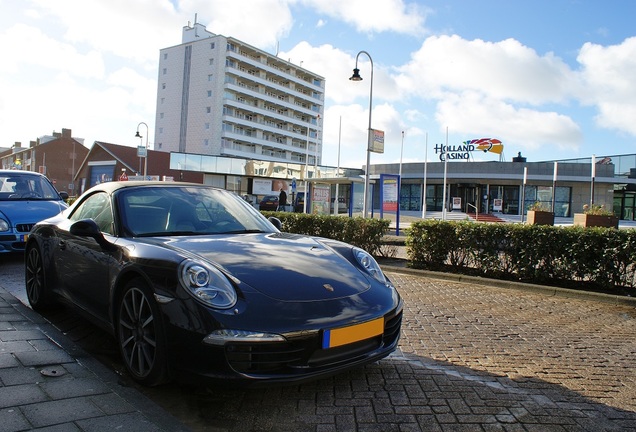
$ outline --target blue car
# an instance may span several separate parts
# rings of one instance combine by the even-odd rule
[[[14,252],[23,252],[30,232],[35,223],[58,214],[68,207],[64,201],[69,195],[65,192],[58,192],[48,178],[36,172],[13,170],[0,170],[0,254]]]

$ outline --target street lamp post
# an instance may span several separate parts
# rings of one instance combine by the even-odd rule
[[[308,187],[308,181],[309,177],[308,168],[309,146],[309,141],[310,133],[309,124],[307,127],[306,149],[305,166],[304,190],[303,209],[303,213],[307,214]]]
[[[590,202],[590,206],[594,206],[594,202],[595,182],[595,177],[596,171],[595,167],[596,163],[596,159],[595,155],[592,155],[591,164],[591,191]]]
[[[401,190],[402,176],[402,169],[403,153],[404,139],[405,133],[403,130],[401,133],[402,138],[401,142],[400,161],[399,166],[399,170],[398,197],[398,208],[400,205]]]
[[[556,215],[555,207],[556,201],[556,188],[558,172],[558,162],[555,161],[554,164],[553,182],[552,191],[552,204],[551,209],[552,207],[552,212]]]
[[[144,122],[140,122],[137,126],[137,130],[135,136],[135,137],[139,138],[143,138],[139,131],[139,126],[143,125],[144,126],[146,127],[146,146],[145,144],[146,151],[146,155],[144,159],[144,180],[147,180],[147,172],[148,150],[148,138],[149,130],[148,125]]]
[[[358,62],[360,54],[364,54],[368,57],[371,64],[370,86],[369,103],[369,110],[368,133],[365,175],[363,206],[363,217],[367,218],[369,204],[368,203],[369,182],[370,159],[372,136],[372,105],[373,83],[373,61],[369,53],[365,51],[361,51],[357,54],[356,59],[355,67],[353,70],[353,74],[349,79],[353,81],[361,81],[362,79],[359,73]]]

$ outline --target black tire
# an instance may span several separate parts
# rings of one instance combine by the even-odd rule
[[[167,374],[166,345],[158,308],[150,290],[142,279],[134,279],[127,284],[119,300],[116,324],[119,348],[126,368],[134,380],[144,385],[152,386],[166,382]]]
[[[25,254],[25,285],[27,297],[30,305],[36,311],[42,311],[52,309],[57,303],[55,296],[48,287],[45,269],[41,252],[37,245],[32,245],[27,250]]]

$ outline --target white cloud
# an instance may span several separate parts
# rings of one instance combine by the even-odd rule
[[[551,54],[540,56],[533,50],[512,39],[494,43],[480,40],[469,41],[457,36],[435,36],[427,38],[418,51],[412,54],[412,59],[408,64],[398,69],[400,74],[396,79],[404,95],[415,94],[424,97],[439,97],[446,91],[460,91],[468,90],[477,91],[491,97],[513,101],[535,104],[562,101],[571,95],[575,76],[563,61]]]
[[[129,59],[138,63],[151,62],[156,66],[158,52],[159,48],[172,45],[180,36],[179,30],[185,24],[177,14],[171,2],[167,0],[110,0],[106,2],[98,0],[57,0],[53,2],[45,0],[32,0],[38,8],[42,18],[35,23],[47,28],[59,28],[63,33],[63,39],[68,43],[79,47],[88,46],[105,54],[114,54],[119,57]]]
[[[540,147],[551,146],[564,150],[576,150],[582,142],[582,135],[579,127],[570,117],[554,112],[546,112],[515,106],[500,100],[481,96],[475,92],[467,92],[459,94],[449,94],[438,103],[436,118],[438,125],[448,126],[453,134],[466,134],[466,139],[483,138],[497,138],[503,140],[505,145],[510,145],[523,150],[535,150]]]
[[[276,48],[278,42],[290,33],[293,23],[293,19],[289,5],[290,1],[282,0],[261,0],[248,2],[232,0],[182,0],[179,9],[198,13],[198,22],[205,24],[208,29],[216,34],[233,37],[256,47],[266,50]]]
[[[304,3],[314,8],[319,12],[354,26],[358,32],[368,33],[383,32],[388,31],[405,34],[420,35],[424,33],[424,22],[428,9],[416,2],[405,3],[401,0],[374,0],[372,4],[367,0],[305,0]]]
[[[0,72],[19,74],[23,73],[29,68],[34,67],[46,70],[65,70],[70,74],[80,77],[91,78],[101,78],[104,73],[104,63],[100,54],[93,49],[81,54],[72,44],[61,42],[45,34],[38,28],[19,23],[0,34],[0,48],[3,58],[12,60],[0,63]]]
[[[586,43],[581,49],[577,58],[582,66],[581,76],[584,83],[585,94],[581,95],[583,103],[596,106],[599,112],[595,119],[601,127],[618,130],[636,136],[636,107],[633,102],[636,98],[636,88],[633,77],[636,69],[636,37],[626,39],[620,44],[606,47],[590,43]]]
[[[338,104],[349,102],[358,98],[360,102],[369,100],[371,72],[368,57],[360,55],[358,65],[363,81],[355,82],[348,80],[352,75],[356,57],[330,45],[323,45],[315,47],[306,42],[302,42],[293,47],[290,51],[281,53],[280,57],[288,60],[296,64],[301,64],[305,68],[321,75],[326,79],[326,88],[325,97],[331,102]],[[373,100],[393,100],[400,97],[397,91],[395,79],[390,75],[390,70],[374,63],[373,72]]]

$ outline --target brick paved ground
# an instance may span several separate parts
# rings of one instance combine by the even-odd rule
[[[298,431],[302,432],[433,431],[636,431],[636,308],[578,299],[422,277],[389,270],[388,274],[398,286],[406,305],[400,351],[381,362],[328,379],[301,385],[263,389],[203,389],[174,384],[151,389],[142,389],[145,394],[194,430],[220,432]],[[74,325],[86,329],[80,318],[73,319],[69,312],[61,325]],[[109,339],[87,330],[91,336],[107,344]]]
[[[568,430],[568,424],[591,430],[611,430],[615,427],[636,431],[636,309],[628,306],[617,306],[591,301],[553,297],[537,294],[395,274],[390,276],[400,286],[407,305],[401,348],[409,363],[442,372],[451,380],[485,384],[478,392],[461,393],[454,403],[470,407],[464,419],[477,415],[491,415],[505,425],[507,420],[520,422],[528,427],[536,421],[543,425],[554,423]],[[462,422],[457,412],[453,411],[450,421]],[[501,408],[496,414],[485,406]],[[478,395],[483,389],[488,396],[482,399]]]
[[[207,391],[176,387],[170,390],[180,396],[159,403],[173,406],[171,412],[181,412],[180,418],[191,417],[193,429],[216,431],[360,431],[591,431],[636,430],[636,308],[477,285],[444,281],[397,273],[389,273],[404,297],[406,306],[400,352],[376,364],[329,379],[303,385],[260,390],[223,390]],[[163,396],[159,390],[152,399],[161,401]]]

